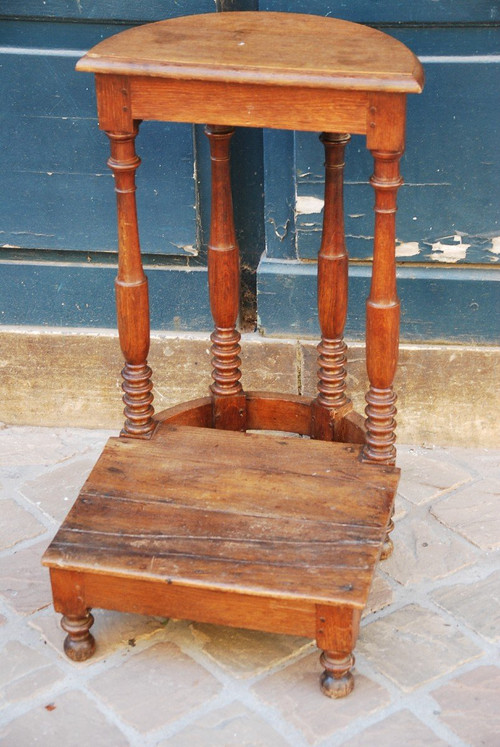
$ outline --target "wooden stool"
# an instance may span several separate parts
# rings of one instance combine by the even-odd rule
[[[116,290],[120,341],[125,361],[123,383],[126,420],[120,437],[110,439],[71,511],[43,557],[50,569],[55,610],[63,614],[66,655],[80,662],[94,653],[92,606],[313,637],[322,651],[321,687],[328,696],[341,697],[352,691],[353,650],[377,561],[391,552],[391,513],[399,476],[395,463],[395,397],[392,387],[398,352],[399,305],[395,273],[395,228],[396,194],[401,182],[398,165],[403,150],[406,94],[422,91],[423,73],[417,58],[401,43],[373,29],[335,19],[285,13],[235,12],[178,18],[128,30],[99,44],[80,60],[76,69],[96,73],[99,125],[109,136],[118,207],[119,263]],[[239,259],[232,214],[229,145],[234,125],[321,131],[326,157],[324,225],[318,265],[318,303],[321,332],[317,398],[243,391],[240,381],[238,317]],[[135,172],[140,162],[133,145],[141,119],[206,123],[212,159],[212,205],[208,268],[210,301],[216,330],[211,334],[214,370],[209,396],[153,414],[151,373],[148,366],[149,322],[147,281],[141,263],[135,201]],[[365,134],[374,158],[375,230],[372,284],[367,304],[367,366],[370,383],[365,423],[346,395],[344,326],[347,306],[347,256],[344,244],[342,193],[344,150],[349,133]],[[249,429],[291,432],[310,438],[293,438],[251,433]]]

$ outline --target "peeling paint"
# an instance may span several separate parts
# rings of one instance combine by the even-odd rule
[[[171,245],[183,251],[191,256],[198,256],[198,249],[193,245],[187,245],[177,244],[173,242],[169,242]]]
[[[418,242],[408,242],[399,244],[396,248],[396,257],[410,257],[418,255],[420,252],[420,247]]]
[[[277,225],[273,218],[269,218],[269,222],[272,226],[275,234],[277,238],[282,242],[287,235],[290,221],[289,218],[284,225],[280,226]]]
[[[450,263],[455,263],[466,258],[466,253],[471,244],[463,243],[462,238],[459,234],[454,234],[456,235],[444,237],[431,245],[431,254],[427,257],[435,261]],[[451,240],[455,243],[452,244],[442,243],[447,240]]]
[[[295,210],[297,215],[306,214],[319,214],[323,210],[324,204],[324,200],[311,195],[302,195],[297,197]]]
[[[496,236],[491,239],[491,243],[492,245],[488,249],[489,252],[496,255],[500,255],[500,236]],[[495,261],[497,260],[492,260]]]

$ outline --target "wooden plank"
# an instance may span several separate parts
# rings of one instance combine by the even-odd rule
[[[311,431],[311,412],[310,408],[311,398],[295,395],[283,395],[267,392],[257,392],[247,391],[247,430],[255,429],[285,431],[309,436]]]
[[[116,266],[78,260],[63,262],[59,256],[56,262],[46,262],[39,257],[26,262],[22,259],[0,261],[0,311],[3,324],[19,324],[70,327],[97,327],[114,328],[116,324],[116,312],[113,294],[113,282],[116,275]],[[146,266],[151,296],[150,301],[151,322],[153,329],[175,329],[179,331],[210,330],[212,325],[208,301],[206,268],[193,269],[184,267],[158,267]],[[164,301],[165,297],[169,299],[168,305]]]
[[[481,267],[421,266],[414,267],[399,265],[397,269],[398,287],[402,311],[400,340],[420,342],[442,340],[453,342],[498,344],[498,326],[494,323],[500,316],[498,285],[500,274],[492,268]],[[258,272],[258,298],[261,332],[271,336],[303,335],[315,338],[319,333],[314,304],[317,283],[315,265],[309,262],[262,259]],[[367,265],[351,263],[349,270],[349,303],[345,337],[360,340],[364,337],[365,300],[368,294],[371,267]]]
[[[410,50],[393,38],[368,27],[335,19],[289,13],[240,13],[205,14],[201,16],[178,18],[125,31],[93,48],[77,65],[77,70],[99,73],[162,77],[183,81],[217,81],[226,84],[225,108],[238,93],[230,84],[271,85],[320,90],[377,91],[419,93],[423,86],[423,73],[419,62]],[[204,101],[196,98],[192,99],[193,117],[204,108]],[[301,45],[289,44],[300,27]],[[296,108],[292,98],[288,113],[293,113]]]
[[[93,528],[61,529],[53,542],[63,556],[66,551],[69,557],[87,558],[87,562],[99,563],[102,568],[116,564],[124,569],[129,565],[135,572],[138,566],[148,568],[152,575],[167,576],[173,579],[192,576],[197,580],[204,573],[220,580],[222,574],[230,579],[239,575],[258,583],[259,576],[267,586],[269,576],[274,584],[277,574],[292,575],[291,585],[300,582],[299,578],[327,574],[329,581],[319,580],[321,587],[327,586],[333,574],[371,570],[378,558],[380,541],[365,542],[361,531],[357,541],[345,542],[331,542],[275,540],[255,540],[248,538],[224,540],[219,537],[173,537],[132,532],[130,514],[128,520],[116,525],[110,523],[108,530],[98,531]],[[170,511],[161,514],[162,521],[170,519]],[[340,527],[334,527],[332,534],[341,537]],[[253,530],[251,522],[247,522],[248,531]],[[207,515],[208,527],[213,517]],[[101,503],[96,502],[98,511]]]
[[[370,516],[370,525],[385,526],[384,516],[396,488],[399,472],[393,468],[361,464],[357,461],[361,447],[309,442],[292,446],[287,443],[295,439],[281,439],[274,444],[272,437],[250,434],[241,434],[241,452],[227,447],[214,431],[192,428],[185,439],[177,432],[172,432],[170,440],[156,437],[149,442],[111,439],[84,487],[85,494],[98,495],[103,492],[135,501],[173,502],[188,506],[203,506],[212,510],[229,510],[264,516],[293,516],[298,512],[301,516],[334,522],[356,524],[359,516],[366,523],[366,513]],[[229,441],[240,435],[226,432],[222,435]],[[129,467],[131,460],[134,464],[133,475]],[[348,447],[353,449],[353,455],[347,452]]]
[[[438,23],[485,22],[498,21],[500,17],[498,5],[495,0],[476,0],[472,3],[468,0],[413,0],[399,0],[397,4],[392,0],[361,0],[355,3],[326,3],[322,0],[260,0],[259,10],[284,11],[292,10],[296,12],[313,13],[321,15],[330,12],[337,17],[362,23],[389,23],[393,24],[416,23]]]
[[[88,605],[95,608],[114,609],[143,614],[158,615],[271,632],[277,632],[314,638],[316,633],[315,608],[313,603],[297,599],[284,600],[245,594],[230,593],[209,589],[195,589],[151,580],[108,576],[89,572],[78,574],[82,586],[85,590],[85,598]],[[68,572],[52,568],[51,575],[56,611],[64,613],[67,608],[66,591]]]
[[[70,252],[116,252],[116,212],[111,173],[106,164],[109,153],[106,138],[97,132],[94,87],[89,77],[74,74],[74,65],[82,49],[103,36],[95,26],[93,35],[83,34],[81,39],[73,32],[75,51],[68,48],[68,41],[61,40],[62,47],[54,50],[52,41],[38,40],[32,32],[27,34],[33,46],[6,21],[2,36],[0,92],[3,102],[2,132],[10,144],[0,152],[0,169],[9,175],[9,186],[0,205],[0,244],[19,249]],[[197,188],[193,173],[194,150],[192,125],[144,123],[138,147],[142,161],[137,197],[143,249],[146,254],[174,255],[190,260],[198,253],[197,236]],[[112,33],[107,25],[103,33]]]
[[[142,552],[124,551],[123,547],[87,542],[76,545],[62,528],[46,552],[43,563],[49,567],[128,578],[138,578],[148,580],[161,580],[165,583],[184,587],[208,589],[283,599],[300,599],[315,602],[326,600],[333,602],[343,602],[357,606],[364,606],[370,588],[374,567],[379,555],[378,550],[367,556],[368,561],[365,567],[313,567],[305,565],[295,567],[244,562],[202,557],[171,556],[164,557],[155,555],[149,543],[145,543]]]
[[[377,543],[381,534],[380,528],[367,524],[340,524],[308,518],[307,512],[290,517],[235,513],[230,511],[219,511],[195,505],[187,506],[182,503],[163,503],[144,501],[138,507],[136,502],[105,494],[93,495],[83,492],[81,498],[65,520],[65,529],[76,532],[90,532],[104,536],[113,533],[124,539],[125,544],[140,544],[140,540],[149,538],[160,543],[171,543],[172,548],[178,541],[195,542],[206,539],[212,542],[229,542],[254,544],[265,549],[272,543],[283,546],[283,551],[280,557],[285,562],[289,548],[300,550],[303,544],[327,548],[334,544],[347,546],[364,542],[370,544]]]
[[[342,601],[357,606],[364,606],[390,513],[399,473],[395,468],[359,464],[359,446],[198,428],[161,426],[150,441],[111,438],[78,499],[45,555],[44,562],[53,567],[148,579],[163,578],[176,585],[224,590],[236,589],[240,593],[312,600]]]
[[[363,91],[348,92],[327,90],[313,90],[303,87],[289,86],[288,91],[289,100],[294,102],[294,109],[284,108],[279,102],[277,85],[258,85],[239,83],[229,90],[226,82],[204,81],[165,80],[161,78],[150,78],[146,88],[143,77],[131,78],[133,118],[162,120],[177,122],[193,122],[201,124],[212,121],[232,126],[312,130],[349,130],[355,133],[366,133],[366,98]],[[220,99],[224,99],[224,108],[221,113]],[[194,108],[193,101],[199,103]]]
[[[130,4],[121,0],[106,0],[106,4],[99,0],[79,0],[72,2],[65,0],[46,0],[42,3],[38,0],[23,0],[21,5],[18,0],[2,0],[1,15],[18,17],[66,18],[81,21],[97,19],[101,20],[105,19],[116,22],[123,21],[131,21],[140,22],[161,20],[168,16],[184,15],[207,12],[213,12],[214,8],[213,0],[183,0],[182,4],[174,3],[166,5],[164,0],[148,0],[148,4]]]

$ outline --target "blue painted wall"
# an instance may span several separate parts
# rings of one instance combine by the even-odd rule
[[[0,321],[7,325],[114,326],[112,279],[116,262],[115,206],[111,175],[105,164],[108,154],[107,138],[97,129],[92,76],[74,73],[76,58],[99,40],[130,26],[170,16],[217,10],[214,0],[148,0],[147,4],[120,0],[4,0],[0,6],[0,79],[2,140],[9,145],[0,154],[3,194],[0,204]],[[219,0],[218,10],[253,9],[318,13],[373,24],[401,39],[423,58],[428,80],[424,95],[409,97],[407,153],[401,165],[406,183],[400,193],[398,221],[398,256],[404,339],[497,341],[499,336],[500,186],[500,139],[498,126],[500,78],[500,3],[496,0],[401,0],[397,4],[390,0]],[[240,130],[233,140],[233,177],[237,231],[242,252],[244,313],[251,320],[256,304],[262,331],[270,335],[317,334],[315,315],[315,257],[320,241],[321,212],[304,212],[304,207],[320,210],[323,186],[322,147],[314,134]],[[207,143],[200,127],[144,122],[136,145],[143,161],[138,173],[138,205],[143,253],[152,291],[152,323],[155,328],[197,330],[211,327],[206,292],[206,248],[209,208]],[[371,161],[361,137],[354,137],[347,150],[346,224],[352,274],[350,335],[362,336],[372,231]]]

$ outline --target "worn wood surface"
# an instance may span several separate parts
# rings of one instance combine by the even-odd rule
[[[424,74],[412,52],[373,30],[334,20],[279,14],[236,13],[164,22],[123,33],[103,43],[84,57],[77,68],[96,73],[99,125],[110,136],[118,206],[119,258],[117,285],[118,326],[124,358],[125,426],[120,439],[110,439],[76,502],[45,555],[44,563],[53,569],[53,592],[68,635],[64,649],[71,658],[81,660],[93,654],[91,605],[129,607],[125,596],[131,582],[146,581],[138,595],[138,611],[153,612],[165,600],[167,615],[185,614],[185,598],[165,594],[164,587],[197,591],[202,602],[201,620],[219,619],[204,595],[231,595],[233,604],[223,622],[254,626],[268,612],[268,626],[283,632],[282,605],[274,626],[271,601],[307,603],[316,623],[316,637],[323,650],[321,688],[329,697],[343,697],[353,689],[353,650],[377,560],[391,548],[386,536],[400,472],[394,468],[394,422],[387,408],[398,356],[394,248],[395,193],[400,182],[397,168],[404,141],[406,92],[420,92]],[[321,107],[331,95],[332,128],[321,136],[326,148],[325,214],[319,264],[318,303],[322,339],[319,348],[319,394],[315,400],[302,403],[290,396],[245,394],[240,381],[240,335],[236,328],[239,303],[239,255],[234,224],[230,178],[230,140],[241,109],[251,126],[260,126],[265,108],[267,125],[325,129],[331,110]],[[210,145],[212,198],[208,266],[209,294],[215,329],[212,335],[211,427],[179,426],[179,422],[207,426],[207,402],[199,400],[153,419],[149,366],[149,319],[147,287],[141,261],[135,195],[135,171],[139,163],[134,146],[139,119],[185,117],[188,98],[190,120],[216,122],[205,127]],[[375,261],[367,314],[367,367],[370,384],[365,431],[346,396],[344,328],[347,308],[347,269],[342,201],[344,134],[331,134],[340,123],[346,131],[365,132],[376,163],[372,181],[376,194]],[[250,425],[262,429],[270,424],[312,436],[311,440],[242,433]],[[246,619],[237,598],[255,597],[255,612]],[[93,598],[85,589],[95,574],[106,577]],[[301,44],[290,42],[300,21]],[[311,42],[304,52],[303,35]]]
[[[318,394],[313,407],[313,437],[333,441],[335,421],[341,413],[345,414],[352,407],[346,393],[346,345],[343,338],[347,312],[348,290],[348,257],[345,246],[344,225],[343,190],[344,149],[351,136],[346,134],[322,133],[321,138],[325,148],[325,183],[323,224],[321,245],[318,255],[318,318],[321,331],[321,341],[318,347]]]
[[[360,464],[358,446],[196,428],[160,426],[151,441],[111,439],[85,485],[78,500],[47,551],[44,563],[55,568],[105,575],[167,581],[175,585],[278,598],[344,603],[363,608],[389,517],[399,474],[396,468]]]
[[[241,350],[239,343],[241,336],[236,327],[239,311],[240,260],[234,225],[233,208],[230,178],[230,142],[235,130],[231,127],[223,127],[216,125],[208,125],[205,131],[210,143],[211,167],[211,226],[208,253],[208,273],[210,302],[215,328],[211,336],[212,348],[213,381],[210,387],[213,400],[213,423],[216,428],[232,430],[245,430],[246,418],[246,403],[240,379],[241,375],[239,354]]]
[[[420,93],[423,83],[423,73],[420,63],[410,50],[389,36],[370,28],[335,19],[289,13],[279,14],[238,12],[182,17],[130,30],[102,42],[91,50],[76,66],[80,71],[163,77],[180,80],[199,80],[229,83],[342,89]],[[298,32],[301,42],[298,46],[289,42]]]

